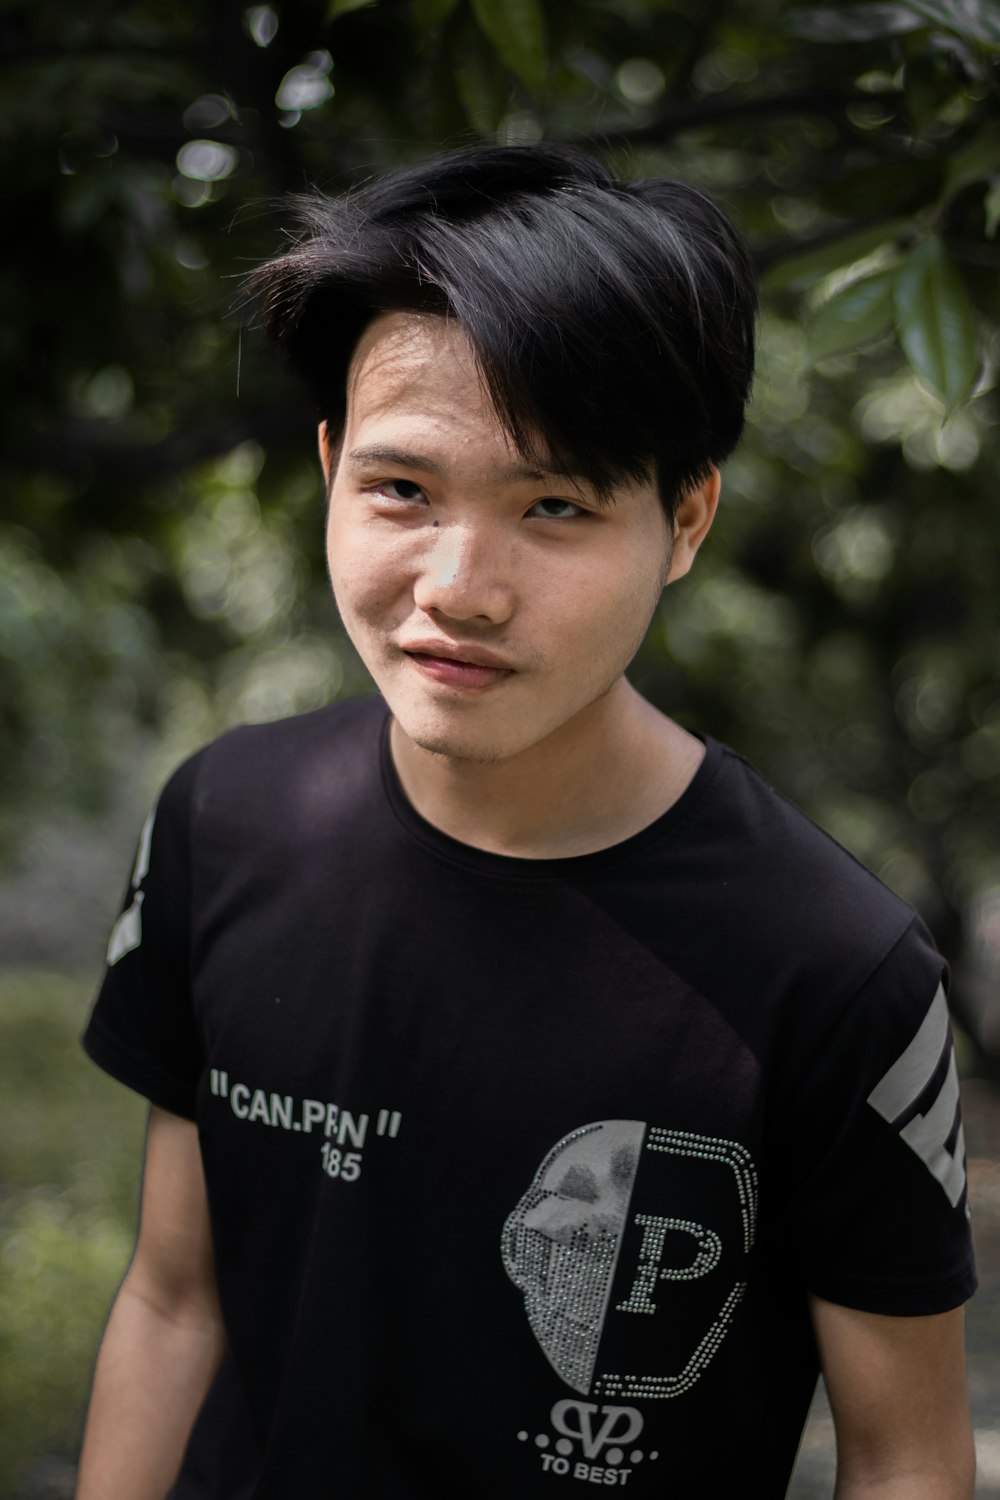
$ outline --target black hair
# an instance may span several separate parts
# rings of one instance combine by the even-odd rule
[[[313,193],[295,199],[300,232],[292,247],[253,271],[248,284],[265,329],[300,373],[334,434],[344,426],[349,363],[364,328],[379,312],[403,310],[453,317],[468,337],[490,400],[516,449],[545,467],[580,475],[605,499],[621,479],[656,480],[666,508],[733,450],[741,434],[753,370],[756,282],[747,246],[727,216],[705,193],[667,178],[618,183],[600,163],[574,147],[544,145],[468,147],[383,176],[337,198]]]

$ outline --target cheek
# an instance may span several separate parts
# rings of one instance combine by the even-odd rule
[[[329,573],[335,596],[342,613],[361,615],[375,611],[381,602],[392,602],[405,584],[407,569],[403,549],[398,545],[388,547],[362,528],[349,528],[331,521],[327,530],[327,560]]]
[[[664,584],[665,563],[661,568],[658,550],[638,554],[630,550],[611,561],[604,559],[601,566],[578,577],[565,595],[565,619],[572,622],[572,636],[578,640],[587,639],[605,652],[613,652],[643,635],[656,609]]]

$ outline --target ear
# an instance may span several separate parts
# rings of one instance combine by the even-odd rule
[[[319,456],[324,476],[327,491],[329,491],[339,456],[339,445],[332,436],[327,423],[324,419],[319,425],[318,432],[318,442]]]
[[[721,485],[721,477],[717,467],[713,465],[709,475],[703,482],[685,492],[678,503],[673,522],[673,543],[668,571],[665,582],[669,585],[689,572],[699,547],[711,528],[717,510]]]

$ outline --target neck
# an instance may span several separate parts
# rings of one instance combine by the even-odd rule
[[[457,759],[421,748],[393,720],[390,744],[400,781],[412,805],[432,825],[462,842],[483,850],[525,858],[557,858],[593,852],[622,841],[649,825],[675,802],[690,782],[705,752],[700,742],[647,703],[623,678],[610,692],[543,741],[503,761],[488,763]]]

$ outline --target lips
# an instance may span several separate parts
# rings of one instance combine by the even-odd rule
[[[486,649],[476,646],[465,647],[442,641],[422,641],[403,645],[401,649],[422,673],[441,685],[458,688],[475,689],[491,686],[509,677],[514,670],[501,658]]]

